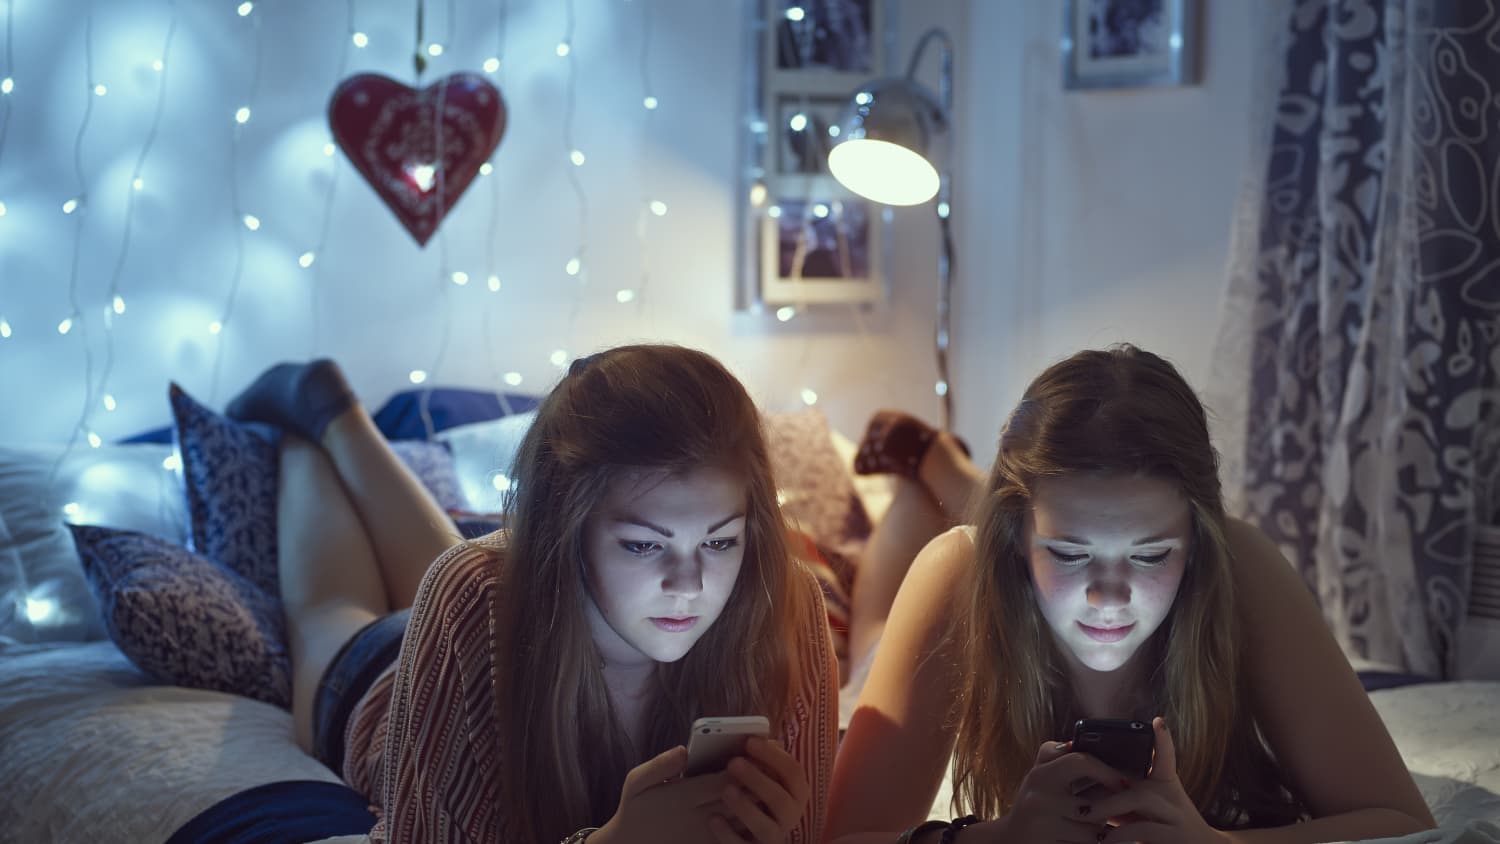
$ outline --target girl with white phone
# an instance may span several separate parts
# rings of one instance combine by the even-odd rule
[[[278,501],[280,578],[294,668],[293,711],[299,741],[368,797],[380,815],[371,840],[398,842],[582,842],[597,844],[821,841],[826,790],[837,737],[837,668],[819,584],[789,548],[757,409],[739,381],[707,354],[674,345],[618,347],[577,361],[540,405],[515,461],[503,530],[468,543],[388,447],[331,360],[275,367],[230,405],[232,414],[284,426]],[[758,716],[756,735],[738,735],[713,772],[683,776],[691,755],[683,743],[695,718]]]

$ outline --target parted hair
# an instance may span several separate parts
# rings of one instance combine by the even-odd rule
[[[799,657],[791,643],[813,597],[799,584],[778,502],[760,416],[744,386],[714,357],[685,347],[653,344],[622,346],[579,360],[540,404],[511,469],[513,485],[506,498],[504,551],[495,555],[499,586],[493,608],[493,668],[497,687],[502,772],[496,797],[507,841],[557,841],[581,827],[602,825],[614,812],[629,768],[686,739],[694,717],[764,713],[773,725],[782,723]],[[611,708],[598,652],[587,625],[584,525],[616,477],[644,468],[676,476],[707,465],[727,470],[744,480],[747,510],[742,567],[722,614],[682,660],[658,664],[644,747],[632,748]]]
[[[1008,812],[1041,744],[1071,735],[1071,722],[1080,716],[1062,656],[1037,603],[1023,535],[1036,484],[1046,478],[1079,473],[1143,474],[1172,481],[1189,504],[1192,525],[1185,573],[1167,617],[1144,647],[1151,709],[1138,717],[1163,714],[1173,734],[1182,786],[1206,818],[1217,827],[1281,825],[1306,816],[1304,804],[1281,777],[1251,709],[1238,640],[1242,626],[1237,610],[1216,453],[1210,441],[1206,413],[1194,392],[1169,361],[1130,345],[1081,352],[1049,367],[1032,382],[1004,426],[985,495],[977,506],[974,564],[968,575],[973,586],[954,627],[963,679],[956,702],[955,803],[988,818]]]

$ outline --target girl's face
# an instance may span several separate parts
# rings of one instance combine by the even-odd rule
[[[1037,602],[1055,638],[1071,662],[1097,672],[1112,672],[1124,666],[1167,617],[1184,572],[1191,533],[1190,508],[1176,485],[1165,479],[1142,475],[1080,474],[1044,479],[1036,485],[1024,535]]]
[[[747,502],[744,481],[736,474],[705,466],[674,477],[658,470],[629,471],[617,477],[585,524],[587,612],[591,630],[605,662],[616,665],[640,665],[648,661],[671,662],[683,657],[720,615],[736,582],[743,559]]]

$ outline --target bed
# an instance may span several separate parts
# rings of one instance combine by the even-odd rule
[[[228,692],[164,683],[123,652],[100,621],[104,598],[84,576],[64,522],[106,525],[185,546],[209,542],[193,523],[213,515],[189,500],[191,461],[203,458],[202,444],[186,444],[180,413],[171,430],[93,449],[46,446],[0,448],[0,621],[0,842],[150,842],[210,840],[183,836],[210,808],[275,784],[339,787],[337,775],[296,748],[289,712],[277,703]],[[1400,842],[1500,843],[1500,683],[1420,683],[1371,672],[1392,686],[1370,692],[1443,829]],[[375,416],[391,441],[409,444],[400,452],[446,506],[462,514],[490,512],[499,502],[499,470],[523,431],[533,399],[459,390],[396,394]],[[890,489],[879,479],[854,477],[850,468],[854,446],[813,410],[767,416],[785,506],[824,547],[853,549],[889,500]],[[245,820],[244,840],[360,841],[358,833],[315,831],[282,838]],[[934,804],[933,817],[949,816],[946,786]],[[850,711],[858,682],[843,690],[842,711]],[[213,454],[217,472],[239,457]]]

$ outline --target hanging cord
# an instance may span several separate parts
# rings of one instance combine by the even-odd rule
[[[573,304],[564,336],[573,339],[587,287],[588,265],[586,254],[587,225],[589,212],[587,198],[577,172],[578,168],[570,163],[566,173],[577,202],[579,225],[578,247],[573,260],[577,260],[578,291]],[[576,108],[577,82],[577,65],[571,49],[575,30],[575,0],[566,0],[566,28],[564,42],[569,48],[566,57],[568,62],[563,129],[566,152],[570,158],[576,148],[574,140],[574,123]]]
[[[331,222],[340,175],[343,169],[340,163],[340,156],[334,155],[332,159],[332,173],[318,239],[312,253],[314,264],[321,266],[331,227]],[[320,304],[320,270],[314,270],[308,287],[311,327],[310,358],[317,356],[321,335],[319,318]],[[349,47],[357,30],[355,17],[354,0],[346,0],[347,18],[348,23],[346,37],[343,42],[336,82],[343,80],[348,70]]]
[[[486,264],[491,292],[499,292],[499,275],[496,269],[496,259],[495,252],[499,222],[500,196],[500,179],[492,170],[491,177],[492,185],[490,215],[486,241]],[[492,383],[498,385],[502,382],[496,364],[494,329],[494,317],[498,309],[494,307],[486,307],[483,311],[482,327],[484,338],[484,348],[492,351],[486,357],[490,370]],[[497,72],[505,67],[506,47],[506,31],[508,12],[508,0],[500,0],[498,5],[497,42],[496,60],[500,63]],[[514,410],[505,391],[497,387],[495,393],[504,415],[511,415]]]
[[[646,115],[642,122],[641,159],[639,168],[642,178],[643,189],[638,212],[638,219],[636,228],[640,263],[640,277],[637,293],[637,314],[644,317],[651,279],[651,269],[648,238],[653,201],[650,188],[656,182],[651,176],[651,157],[649,143],[652,137],[654,107],[644,105],[646,103],[655,103],[649,65],[651,39],[653,20],[651,0],[639,0],[642,16],[641,27],[642,31],[639,67],[643,96],[642,102]]]

